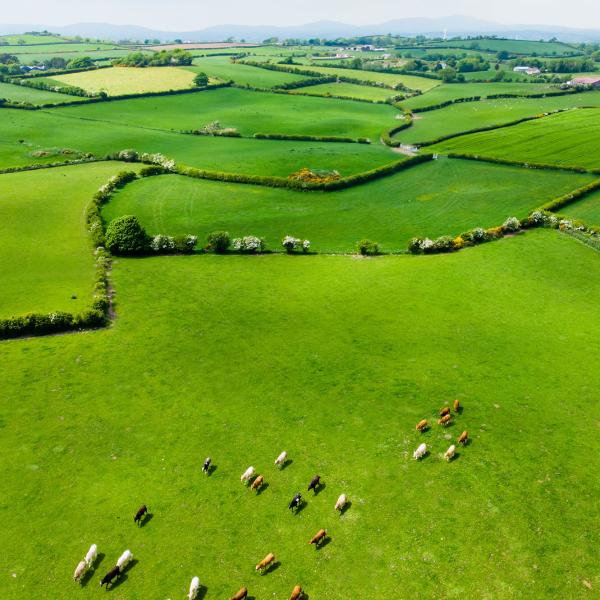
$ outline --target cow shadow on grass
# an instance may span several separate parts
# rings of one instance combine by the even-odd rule
[[[315,545],[316,550],[319,551],[326,547],[327,546],[332,542],[331,537],[327,536],[317,545]]]
[[[326,484],[322,482],[321,482],[315,487],[314,492],[314,496],[318,496],[326,487]]]
[[[306,500],[302,499],[299,504],[292,513],[296,515],[302,512],[308,505],[308,503]]]
[[[210,477],[217,469],[217,466],[215,465],[210,465],[208,469],[207,470],[206,475]]]
[[[147,512],[142,518],[139,523],[140,528],[144,527],[153,519],[154,515],[155,514],[151,513]]]
[[[281,563],[280,561],[276,561],[272,563],[267,567],[267,568],[262,571],[261,575],[266,575],[273,572],[277,570],[281,567]]]
[[[92,565],[92,567],[88,569],[82,578],[80,582],[81,586],[83,587],[87,586],[89,582],[94,575],[98,568],[106,557],[105,553],[99,553],[96,558]]]
[[[111,591],[119,587],[123,582],[127,581],[128,577],[127,573],[137,565],[139,561],[134,558],[127,564],[121,572],[119,576],[113,584],[111,584],[110,588],[107,586],[107,590]]]
[[[347,510],[349,510],[352,505],[352,503],[351,501],[347,501],[344,506],[340,509],[340,516],[341,516],[345,514]]]
[[[256,492],[256,495],[259,496],[270,487],[268,482],[264,482]]]
[[[283,470],[293,463],[293,460],[288,458],[281,464],[280,469],[281,470]]]
[[[196,600],[204,600],[208,592],[208,588],[204,585],[200,585],[196,596]]]
[[[451,463],[457,460],[458,460],[461,455],[461,453],[457,451],[455,451],[454,455],[446,462]]]

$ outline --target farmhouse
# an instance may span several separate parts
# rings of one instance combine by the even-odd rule
[[[536,75],[541,73],[540,69],[535,67],[523,66],[517,66],[513,68],[513,72],[524,73],[528,75]]]
[[[568,86],[587,86],[600,89],[600,77],[579,77],[575,78],[568,82]]]

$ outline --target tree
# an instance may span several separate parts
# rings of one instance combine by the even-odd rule
[[[91,67],[95,64],[90,57],[77,57],[79,58],[74,58],[68,62],[67,67],[70,69],[83,69]]]
[[[136,217],[132,215],[127,215],[115,219],[108,225],[105,236],[107,248],[113,253],[124,255],[137,255],[142,254],[148,251],[150,239],[148,235],[141,225]]]
[[[195,76],[194,81],[194,85],[197,87],[207,87],[209,83],[209,79],[207,75],[205,73],[201,72]]]

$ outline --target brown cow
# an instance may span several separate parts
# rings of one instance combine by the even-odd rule
[[[441,408],[439,413],[440,417],[443,417],[449,414],[450,414],[450,409],[448,406]]]
[[[242,587],[235,595],[230,598],[230,600],[242,600],[246,599],[248,595],[248,591],[246,587]]]
[[[317,476],[313,477],[308,487],[308,491],[312,490],[316,493],[317,488],[320,484],[320,475],[315,475]]]
[[[253,482],[251,486],[252,491],[253,490],[257,490],[263,485],[264,481],[264,477],[260,474]]]
[[[438,420],[438,424],[443,426],[447,426],[450,422],[452,417],[451,416],[450,414],[445,414],[447,415],[442,416],[442,418]]]
[[[416,430],[422,432],[428,427],[428,423],[426,419],[421,419],[416,426]]]
[[[275,558],[274,553],[270,553],[258,563],[255,568],[256,571],[263,571],[270,565],[274,562]]]
[[[296,585],[293,590],[289,600],[301,600],[299,599],[303,596],[303,592],[302,589],[300,585]]]
[[[324,529],[320,529],[312,538],[309,543],[309,544],[313,544],[317,547],[318,547],[320,543],[324,540],[327,535],[327,531]]]
[[[467,444],[468,440],[468,432],[464,430],[458,438],[458,443],[464,446]]]
[[[458,399],[455,399],[453,404],[454,412],[458,413],[460,411],[461,407],[460,403]]]

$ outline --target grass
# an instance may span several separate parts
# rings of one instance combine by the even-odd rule
[[[535,54],[542,56],[548,56],[555,55],[560,56],[574,54],[579,52],[575,47],[561,42],[548,42],[540,41],[518,40],[487,38],[488,39],[464,40],[451,40],[440,43],[440,46],[446,48],[460,48],[481,50],[495,52],[506,51],[510,53],[526,55],[528,56]]]
[[[476,127],[483,127],[499,125],[521,119],[560,109],[573,108],[580,106],[593,106],[600,107],[600,91],[579,94],[531,99],[520,98],[498,99],[455,104],[442,109],[418,114],[413,122],[413,126],[398,133],[396,137],[406,143],[413,143],[429,141],[441,136],[457,134]]]
[[[64,83],[82,88],[89,92],[98,92],[103,91],[110,95],[133,94],[182,89],[193,87],[194,74],[186,69],[175,67],[148,67],[144,68],[126,67],[115,67],[109,69],[105,69],[53,76],[53,78]]]
[[[431,150],[445,152],[463,152],[498,158],[594,168],[600,168],[600,154],[598,146],[598,137],[600,133],[600,109],[582,109],[567,112],[528,122],[512,127],[460,137],[431,147]]]
[[[40,36],[29,34],[16,34],[14,35],[6,35],[0,36],[0,41],[10,46],[16,45],[20,48],[22,44],[31,45],[63,43],[67,41],[67,40],[61,36]],[[5,45],[0,45],[0,48],[5,48]]]
[[[411,89],[419,89],[424,92],[441,84],[441,80],[431,79],[409,75],[385,73],[380,72],[321,66],[313,63],[309,65],[297,67],[296,68],[308,70],[321,73],[325,75],[329,75],[352,78],[362,81],[381,83],[391,86],[402,84]]]
[[[79,118],[77,113],[68,116],[61,111],[29,111],[2,109],[0,124],[0,168],[41,163],[54,162],[56,157],[37,158],[31,155],[37,150],[52,148],[68,148],[103,156],[132,146],[141,152],[160,152],[175,159],[182,164],[213,170],[264,175],[286,176],[304,167],[315,169],[335,169],[346,176],[397,160],[399,156],[380,144],[365,145],[361,144],[269,141],[249,139],[219,138],[186,135],[144,127]],[[359,103],[349,102],[353,107]],[[326,103],[332,100],[320,100]]]
[[[232,63],[229,57],[225,56],[218,56],[209,58],[197,58],[193,61],[194,66],[188,68],[196,73],[202,72],[206,73],[209,77],[214,77],[226,81],[232,80],[241,85],[248,85],[261,88],[269,88],[287,83],[298,81],[308,80],[309,78],[301,75],[270,71],[247,65],[240,63]]]
[[[187,130],[196,130],[217,119],[225,127],[236,127],[242,135],[251,136],[256,132],[285,134],[330,135],[356,138],[367,137],[377,141],[381,132],[392,127],[398,111],[390,106],[366,104],[349,101],[248,91],[234,88],[226,88],[192,94],[165,97],[132,99],[115,103],[89,104],[76,111],[67,109],[58,110],[55,114],[114,123],[124,122],[128,124],[162,129]]]
[[[517,83],[468,83],[460,84],[444,84],[437,87],[422,95],[412,97],[407,99],[401,103],[403,107],[411,109],[433,106],[446,101],[477,96],[484,97],[491,95],[508,93],[526,95],[557,91],[557,88],[553,87],[549,84]]]
[[[385,101],[397,93],[387,88],[383,88],[371,86],[351,84],[343,82],[331,83],[311,86],[297,89],[296,93],[306,94],[318,96],[337,96],[360,99],[360,100],[381,101]]]
[[[600,226],[600,192],[596,192],[580,200],[561,209],[560,208],[560,213],[583,221],[589,225]]]
[[[83,100],[83,98],[68,95],[44,90],[40,90],[23,86],[0,82],[0,98],[15,102],[25,102],[35,104],[69,102]]]
[[[11,225],[0,229],[0,262],[3,266],[0,275],[0,318],[31,312],[44,312],[59,311],[77,312],[90,306],[94,276],[94,262],[84,222],[84,210],[96,190],[123,167],[118,163],[97,163],[69,167],[0,175],[0,221]]]
[[[499,226],[511,215],[522,217],[548,200],[586,184],[592,177],[545,171],[536,171],[455,160],[438,160],[368,184],[340,192],[322,193],[304,193],[252,186],[203,181],[172,175],[137,181],[118,193],[105,208],[103,215],[107,222],[124,214],[135,214],[150,233],[197,234],[202,242],[210,231],[226,229],[234,237],[252,234],[266,237],[270,249],[281,250],[280,241],[287,234],[311,240],[313,250],[328,252],[353,252],[357,241],[366,237],[378,242],[385,252],[404,250],[412,236],[435,237],[445,234],[455,235],[477,226]]]
[[[64,43],[56,43],[42,44],[38,43],[34,45],[0,46],[0,49],[4,47],[8,53],[18,55],[22,63],[27,64],[30,60],[29,54],[35,54],[46,53],[52,56],[60,56],[64,53],[79,52],[88,53],[100,50],[105,51],[119,48],[119,46],[113,44],[97,43],[73,43],[68,42]]]
[[[126,547],[131,549],[137,561],[110,595],[119,600],[184,597],[192,575],[199,575],[208,599],[226,598],[244,584],[255,598],[285,598],[297,582],[315,599],[394,598],[400,586],[407,598],[591,598],[582,580],[597,588],[600,445],[593,409],[600,380],[597,359],[600,338],[598,254],[553,231],[540,231],[449,256],[355,261],[347,257],[182,257],[119,261],[114,269],[119,315],[113,328],[92,333],[2,343],[0,356],[2,378],[1,435],[3,599],[105,597],[97,582]],[[413,428],[420,418],[435,419],[439,407],[457,397],[465,409],[447,431],[434,427],[421,437]],[[103,560],[83,590],[71,581],[73,569],[92,542],[97,543]],[[295,517],[285,507],[293,495],[318,472],[327,486]],[[258,497],[240,485],[238,476],[251,463],[264,475],[270,486]],[[473,441],[450,465],[439,456],[464,427]],[[263,577],[254,574],[254,564],[270,550],[281,566]],[[319,527],[327,527],[332,542],[317,552],[306,542]],[[145,502],[154,517],[142,528],[135,527],[132,514]],[[353,505],[341,518],[332,508],[340,492],[347,493]],[[418,464],[410,455],[422,439],[431,445],[431,455]],[[284,447],[293,462],[280,473],[271,464]],[[211,455],[218,469],[208,479],[199,470],[205,455]]]

